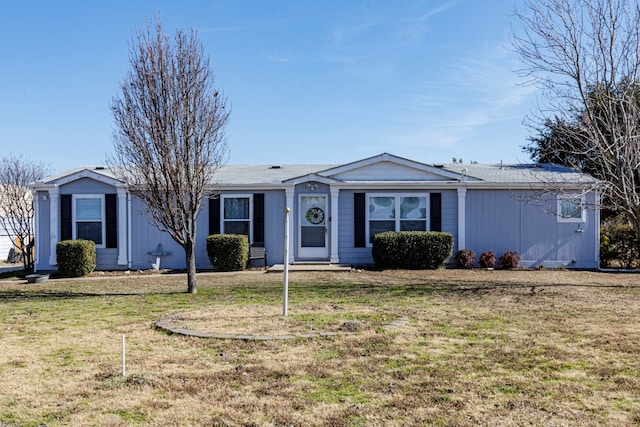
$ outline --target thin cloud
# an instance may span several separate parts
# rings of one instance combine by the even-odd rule
[[[261,52],[261,56],[268,60],[268,61],[276,63],[287,63],[291,62],[289,58],[282,56],[271,54],[265,52]]]
[[[441,5],[423,14],[416,18],[410,18],[402,27],[396,36],[397,42],[400,46],[407,45],[413,45],[421,43],[428,31],[428,21],[435,16],[440,14],[455,5],[456,2],[452,1]]]

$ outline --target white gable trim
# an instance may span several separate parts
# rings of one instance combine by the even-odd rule
[[[58,177],[45,183],[37,182],[31,187],[37,190],[39,190],[51,188],[51,186],[61,186],[83,178],[87,178],[110,185],[116,187],[121,187],[125,184],[114,178],[102,174],[89,169],[82,169],[82,170],[73,172],[69,174]]]
[[[464,175],[449,171],[445,169],[429,165],[400,157],[387,153],[382,153],[382,154],[343,165],[333,168],[318,172],[318,174],[329,177],[338,174],[355,170],[356,169],[382,162],[388,162],[412,168],[451,180],[460,181],[464,179],[469,179],[469,176],[465,177]]]
[[[303,176],[297,177],[284,181],[286,183],[295,185],[306,182],[313,181],[318,182],[324,184],[333,184],[341,182],[329,177],[319,175],[314,173]]]

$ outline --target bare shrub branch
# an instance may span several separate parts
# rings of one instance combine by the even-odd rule
[[[14,239],[13,244],[16,249],[22,252],[23,265],[26,270],[32,271],[34,266],[33,252],[35,227],[34,221],[35,209],[33,195],[28,185],[44,177],[49,170],[41,163],[35,163],[21,155],[10,155],[0,160],[0,225],[8,235],[16,237],[21,246],[19,248]]]
[[[116,127],[113,139],[114,152],[107,160],[117,178],[129,184],[129,190],[144,202],[153,221],[159,229],[166,232],[184,248],[188,271],[188,292],[196,292],[195,259],[196,219],[217,170],[225,161],[227,150],[225,130],[229,117],[225,96],[216,88],[213,71],[194,30],[187,32],[177,31],[173,40],[163,34],[161,23],[158,21],[153,32],[149,24],[144,32],[137,32],[130,48],[130,70],[120,86],[121,95],[112,100],[111,107]]]
[[[513,46],[522,59],[524,67],[518,72],[543,90],[544,105],[528,120],[528,124],[541,135],[538,139],[532,137],[533,145],[525,148],[537,160],[561,163],[587,172],[605,183],[604,198],[610,208],[624,213],[640,234],[640,180],[637,172],[640,165],[640,147],[638,143],[640,124],[640,7],[637,2],[628,0],[525,0],[524,9],[515,12],[523,27],[522,33],[512,33]]]

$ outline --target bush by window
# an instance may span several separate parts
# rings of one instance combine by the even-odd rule
[[[372,253],[376,266],[380,268],[417,268],[436,269],[444,266],[452,254],[453,242],[453,237],[450,233],[436,232],[401,231],[397,232],[383,232],[374,236]]]

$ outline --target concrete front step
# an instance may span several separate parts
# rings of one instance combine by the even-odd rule
[[[288,269],[290,272],[293,271],[351,271],[351,266],[346,264],[334,264],[323,262],[295,262],[297,263],[290,264]],[[284,264],[276,264],[268,269],[269,272],[284,272]]]

